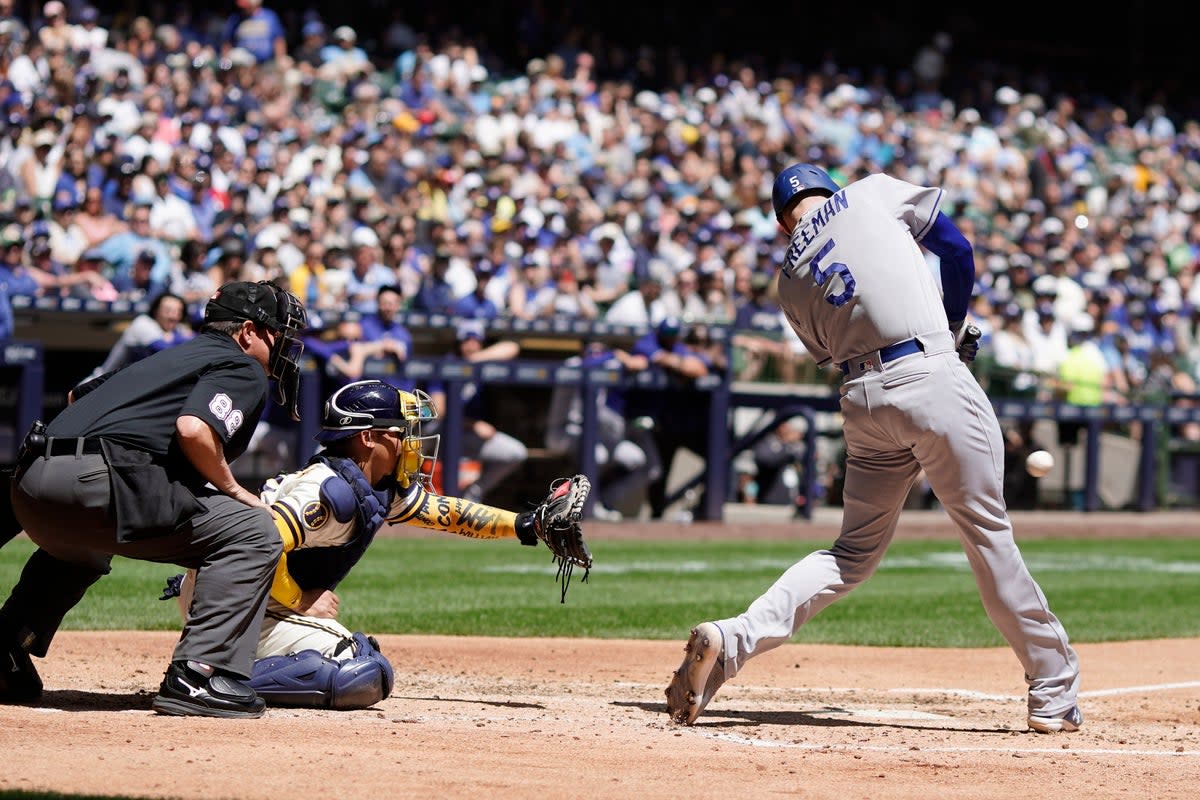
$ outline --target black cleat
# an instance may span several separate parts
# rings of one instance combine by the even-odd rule
[[[36,700],[41,696],[43,684],[28,653],[18,645],[11,644],[0,650],[0,702],[9,703],[27,702]]]
[[[159,691],[152,704],[153,709],[160,714],[180,716],[197,716],[231,718],[257,718],[263,716],[265,703],[254,690],[237,679],[217,673],[210,666],[191,661],[173,661],[166,672]]]

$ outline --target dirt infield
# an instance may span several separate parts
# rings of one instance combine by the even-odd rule
[[[664,712],[663,688],[682,655],[684,631],[676,642],[380,636],[382,648],[397,667],[394,695],[371,710],[350,712],[271,709],[262,720],[232,721],[157,717],[149,708],[176,633],[62,632],[48,658],[38,663],[47,687],[40,706],[0,706],[0,788],[132,796],[320,800],[351,797],[626,798],[808,797],[813,798],[1014,798],[1052,795],[1083,798],[1194,798],[1200,768],[1200,639],[1080,645],[1086,726],[1077,734],[1045,736],[1025,731],[1021,671],[1010,650],[867,648],[790,644],[757,659],[721,691],[694,728],[670,725]],[[745,524],[759,536],[822,535],[831,518],[802,525]],[[729,536],[738,526],[659,526],[640,535]],[[935,521],[910,517],[901,535],[934,535]],[[593,538],[632,536],[634,525],[595,526]],[[1067,522],[1035,529],[1032,520],[1017,520],[1029,535],[1063,534]],[[1133,521],[1106,520],[1135,536]],[[1093,518],[1086,525],[1097,536],[1106,528]],[[1196,535],[1181,521],[1174,535]]]

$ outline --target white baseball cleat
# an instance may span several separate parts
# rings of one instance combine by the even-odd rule
[[[1029,728],[1039,733],[1074,732],[1079,730],[1083,722],[1083,717],[1077,705],[1072,707],[1061,715],[1054,716],[1030,715],[1027,720]]]
[[[716,623],[704,622],[694,628],[685,647],[685,657],[665,691],[667,699],[667,713],[673,722],[691,726],[725,680],[723,635]]]

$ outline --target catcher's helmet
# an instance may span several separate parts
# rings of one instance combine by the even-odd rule
[[[800,163],[791,165],[778,174],[773,184],[772,195],[773,209],[778,220],[786,210],[793,202],[805,195],[818,192],[834,194],[842,188],[824,171],[811,164]]]
[[[421,422],[436,420],[437,413],[428,394],[419,390],[402,391],[381,380],[364,380],[349,384],[339,389],[326,401],[321,432],[316,435],[316,440],[327,445],[350,437],[363,430],[383,430],[402,434],[402,442],[396,472],[397,478],[406,488],[413,479],[428,485],[438,454],[440,435],[422,436]]]

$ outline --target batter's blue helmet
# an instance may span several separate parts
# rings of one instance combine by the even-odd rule
[[[831,195],[842,189],[825,171],[811,164],[799,163],[790,166],[780,172],[774,182],[772,192],[773,209],[778,220],[790,204],[805,194],[817,192],[827,192]]]

